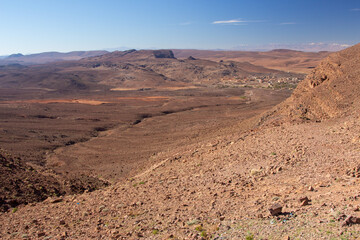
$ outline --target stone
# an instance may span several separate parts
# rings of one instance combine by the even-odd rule
[[[308,191],[314,191],[314,188],[311,186],[309,186]]]
[[[278,203],[274,204],[269,208],[269,210],[271,215],[273,216],[277,216],[281,214],[282,212],[282,206]]]
[[[360,224],[360,218],[349,215],[344,221],[342,224],[342,226],[347,226],[353,224]]]
[[[299,201],[301,204],[301,206],[305,206],[310,204],[309,203],[311,200],[306,196],[302,197],[299,199]]]
[[[58,203],[63,201],[63,198],[54,198],[56,199],[52,199],[51,198],[50,203]]]

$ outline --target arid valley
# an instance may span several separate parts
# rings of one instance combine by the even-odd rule
[[[39,64],[22,65],[13,63],[0,67],[1,149],[1,235],[3,239],[274,239],[327,239],[331,238],[356,239],[359,235],[359,145],[359,103],[358,99],[360,46],[356,45],[339,53],[305,53],[286,50],[267,52],[267,58],[282,59],[261,66],[235,60],[224,57],[216,60],[218,52],[207,51],[202,58],[188,50],[179,57],[171,50],[118,51],[80,59]],[[259,55],[254,52],[238,52],[238,59],[247,54]],[[296,65],[291,64],[295,54],[297,58]],[[300,57],[305,64],[299,67]]]

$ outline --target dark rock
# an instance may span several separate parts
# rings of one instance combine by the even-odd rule
[[[360,218],[356,217],[350,215],[350,216],[347,217],[342,224],[342,226],[347,226],[353,224],[360,224]]]
[[[154,50],[153,53],[156,59],[157,58],[170,58],[174,59],[175,58],[174,53],[170,50]]]
[[[273,216],[277,216],[281,214],[282,212],[282,206],[280,204],[276,203],[277,204],[273,204],[269,209],[271,215]]]

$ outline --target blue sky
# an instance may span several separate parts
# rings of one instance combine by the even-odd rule
[[[360,0],[354,0],[173,0],[38,0],[0,0],[0,56],[19,52],[24,54],[48,51],[62,51],[108,49],[120,47],[125,47],[141,49],[148,48],[187,48],[210,49],[239,49],[296,46],[300,47],[313,46],[341,46],[352,45],[360,41]]]

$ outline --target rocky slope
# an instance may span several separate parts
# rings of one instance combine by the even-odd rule
[[[356,114],[359,112],[360,86],[359,82],[360,70],[360,44],[352,47],[329,56],[310,74],[306,78],[297,88],[289,99],[275,108],[274,111],[267,116],[268,119],[275,119],[279,120],[279,115],[281,119],[288,119],[296,121],[303,120],[311,120],[320,121],[326,119],[348,115]]]
[[[67,177],[60,175],[49,169],[45,169],[38,166],[33,166],[26,164],[23,160],[15,158],[6,152],[0,149],[0,180],[1,184],[0,189],[0,211],[6,211],[13,208],[12,212],[19,205],[42,201],[50,197],[58,197],[67,194],[74,194],[83,193],[85,190],[90,191],[108,186],[108,183],[93,177],[82,175]]]

